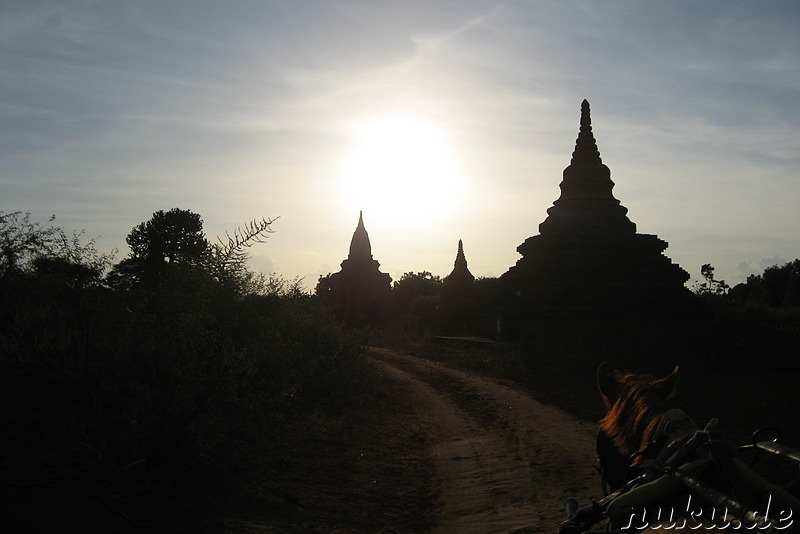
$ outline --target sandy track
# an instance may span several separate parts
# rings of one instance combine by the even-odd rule
[[[428,441],[430,453],[436,467],[436,486],[438,497],[434,533],[555,532],[563,517],[563,503],[567,497],[575,497],[583,504],[600,497],[599,478],[595,469],[594,439],[596,426],[579,420],[556,408],[537,402],[521,390],[436,363],[386,349],[371,348],[370,354],[381,371],[407,384],[419,423]]]

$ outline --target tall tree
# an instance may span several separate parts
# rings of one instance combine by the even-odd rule
[[[198,263],[202,261],[209,248],[209,244],[203,231],[203,222],[199,214],[175,207],[167,212],[160,210],[155,212],[149,221],[141,223],[132,229],[126,240],[131,249],[133,258],[142,258],[148,262],[167,263],[183,262]]]
[[[109,284],[119,287],[132,287],[141,282],[156,279],[161,276],[174,264],[199,268],[218,281],[231,283],[242,287],[253,281],[253,276],[245,266],[248,259],[247,249],[255,243],[264,243],[275,219],[254,220],[234,230],[232,234],[227,232],[225,239],[218,238],[216,243],[210,243],[203,232],[203,222],[199,214],[177,208],[165,212],[161,210],[154,213],[151,219],[138,225],[132,229],[126,240],[131,249],[129,257],[116,264],[108,277]]]
[[[108,277],[108,282],[115,286],[132,286],[144,281],[151,281],[163,275],[170,264],[202,265],[208,257],[211,247],[203,231],[203,222],[199,214],[178,208],[174,208],[166,212],[162,210],[154,212],[150,220],[141,223],[133,228],[126,239],[131,251],[129,256],[114,266]]]
[[[701,267],[701,274],[706,281],[695,283],[693,289],[696,294],[705,296],[716,295],[726,295],[731,287],[723,280],[716,279],[714,274],[715,268],[710,264],[703,264]]]
[[[394,282],[392,288],[392,297],[394,304],[396,313],[401,313],[416,308],[434,307],[442,282],[441,278],[427,271],[423,271],[418,273],[410,272],[404,273],[399,280]]]

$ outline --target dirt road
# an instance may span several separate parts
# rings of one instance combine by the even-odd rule
[[[594,447],[595,425],[578,420],[562,411],[534,400],[521,390],[419,358],[384,349],[372,348],[370,354],[380,372],[404,384],[403,393],[409,395],[421,433],[425,438],[435,467],[434,482],[438,501],[434,514],[434,533],[555,532],[563,517],[563,503],[567,497],[575,497],[583,504],[600,497],[599,478],[594,468]]]

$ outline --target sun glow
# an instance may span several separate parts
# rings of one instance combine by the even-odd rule
[[[444,130],[434,122],[414,116],[393,115],[375,118],[358,124],[353,131],[353,146],[342,163],[341,180],[346,203],[354,209],[367,211],[371,220],[392,224],[401,222],[406,225],[439,219],[453,209],[459,193],[460,183],[456,158]]]

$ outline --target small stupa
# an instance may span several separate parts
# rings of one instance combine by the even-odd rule
[[[442,284],[440,292],[442,325],[447,333],[460,335],[471,334],[475,330],[476,322],[476,314],[477,296],[474,277],[468,268],[462,240],[459,240],[457,252],[452,272],[442,280]]]
[[[380,263],[373,258],[370,240],[363,221],[363,212],[360,212],[358,223],[351,240],[348,258],[342,261],[340,271],[330,276],[330,294],[339,314],[352,323],[377,322],[389,318],[391,282],[390,274],[379,272]]]
[[[517,315],[557,317],[562,316],[604,317],[623,316],[676,317],[696,308],[695,299],[684,285],[690,275],[662,253],[669,244],[655,235],[636,233],[636,226],[627,216],[628,211],[612,194],[613,184],[609,168],[603,164],[592,130],[589,103],[584,99],[581,109],[580,129],[570,164],[563,172],[560,197],[547,211],[548,216],[539,226],[540,234],[527,238],[516,250],[523,256],[500,278],[511,291],[512,309]]]
[[[475,278],[469,270],[467,265],[467,261],[464,253],[462,240],[459,240],[457,253],[455,258],[453,271],[443,279],[443,283],[454,286],[459,286],[470,285],[474,282]]]

